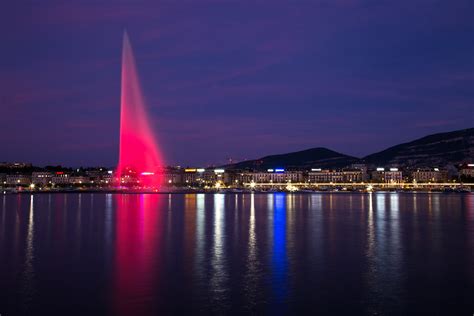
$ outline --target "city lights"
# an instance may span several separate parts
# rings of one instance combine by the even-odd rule
[[[154,172],[142,172],[141,175],[146,176],[154,175]]]

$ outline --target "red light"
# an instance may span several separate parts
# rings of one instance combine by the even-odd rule
[[[63,172],[56,172],[57,175],[61,175],[65,173]]]

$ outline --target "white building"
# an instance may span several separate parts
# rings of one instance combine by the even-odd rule
[[[438,168],[434,168],[432,169],[417,169],[419,170],[413,172],[412,175],[413,180],[419,183],[438,182],[446,182],[448,178],[448,176],[447,171],[443,170],[439,170]]]
[[[56,185],[60,185],[69,184],[70,182],[70,175],[63,172],[56,172],[51,179],[51,184]]]
[[[286,183],[291,182],[296,183],[303,182],[304,180],[302,171],[287,171],[283,169],[268,169],[267,172],[252,172],[238,173],[235,178],[236,182],[247,183],[251,182],[260,183]]]
[[[36,185],[47,185],[51,180],[53,176],[54,175],[50,172],[33,172],[32,175],[32,180],[31,182]]]
[[[342,171],[328,170],[312,169],[308,174],[307,181],[313,183],[340,183],[363,182],[363,172],[360,170],[350,170]]]
[[[474,178],[474,164],[467,164],[467,165],[461,168],[460,171],[460,175],[461,177]]]
[[[374,182],[389,183],[399,183],[403,182],[403,178],[402,171],[399,171],[398,168],[391,168],[388,170],[383,169],[385,168],[377,168],[377,170],[372,172],[372,179]]]
[[[26,186],[31,184],[31,177],[28,175],[18,174],[14,174],[16,175],[7,175],[6,180],[6,184],[9,185],[22,185]]]

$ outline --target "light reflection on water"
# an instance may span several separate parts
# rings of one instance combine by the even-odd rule
[[[446,313],[455,314],[474,310],[474,263],[474,194],[407,194],[378,192],[367,194],[216,194],[156,195],[70,194],[8,195],[2,197],[0,220],[0,281],[0,307],[5,315],[22,313],[83,314],[87,313],[141,315],[176,313],[299,313],[306,312],[328,314],[387,314]]]
[[[211,259],[211,266],[212,270],[210,279],[211,295],[213,307],[216,311],[221,313],[227,309],[228,303],[228,288],[226,284],[228,280],[228,271],[227,273],[228,258],[226,258],[226,243],[225,220],[225,194],[214,194],[214,200],[213,241],[213,245]]]
[[[28,217],[27,232],[25,250],[25,258],[23,271],[22,276],[22,290],[21,292],[23,296],[22,305],[22,313],[28,313],[30,308],[31,302],[33,298],[35,290],[34,286],[35,282],[34,261],[34,196],[31,194],[30,199]]]

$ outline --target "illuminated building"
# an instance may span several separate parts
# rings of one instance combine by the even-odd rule
[[[468,164],[463,166],[462,166],[459,173],[461,177],[470,178],[474,178],[474,164]]]
[[[86,176],[73,176],[69,177],[69,183],[72,184],[90,184],[91,182],[90,178]]]
[[[0,173],[0,185],[6,184],[6,180],[7,174],[4,173]]]
[[[31,176],[29,175],[19,174],[15,174],[13,175],[7,175],[6,178],[6,184],[9,185],[16,185],[29,186],[31,183]]]
[[[413,180],[419,183],[436,182],[446,182],[448,178],[448,176],[447,171],[438,169],[439,168],[432,168],[430,169],[426,168],[424,169],[418,169],[412,173],[412,176]]]
[[[361,182],[363,179],[363,175],[362,171],[358,170],[350,170],[344,171],[312,169],[312,171],[308,172],[307,181],[315,183],[328,183],[332,182],[335,183],[339,182],[340,183]]]
[[[186,185],[214,185],[218,181],[224,183],[229,183],[229,173],[222,169],[216,169],[192,168],[188,168],[184,170],[183,177],[183,183]]]
[[[163,174],[163,180],[166,186],[167,185],[171,185],[182,184],[183,180],[183,177],[181,173],[177,172],[167,172]]]
[[[47,185],[51,180],[53,176],[53,173],[49,172],[33,172],[32,174],[32,178],[31,182],[36,185]]]
[[[65,185],[70,183],[70,175],[66,173],[62,172],[56,172],[51,179],[51,184],[56,185]]]
[[[272,169],[269,169],[265,172],[251,172],[237,173],[234,177],[234,181],[237,180],[237,182],[246,183],[250,182],[259,183],[274,183],[301,182],[304,180],[302,171],[287,171],[281,168],[276,168]]]
[[[372,173],[372,181],[374,182],[391,183],[399,183],[403,182],[402,171],[398,170],[398,168],[390,168],[387,170],[381,166],[374,171]]]

